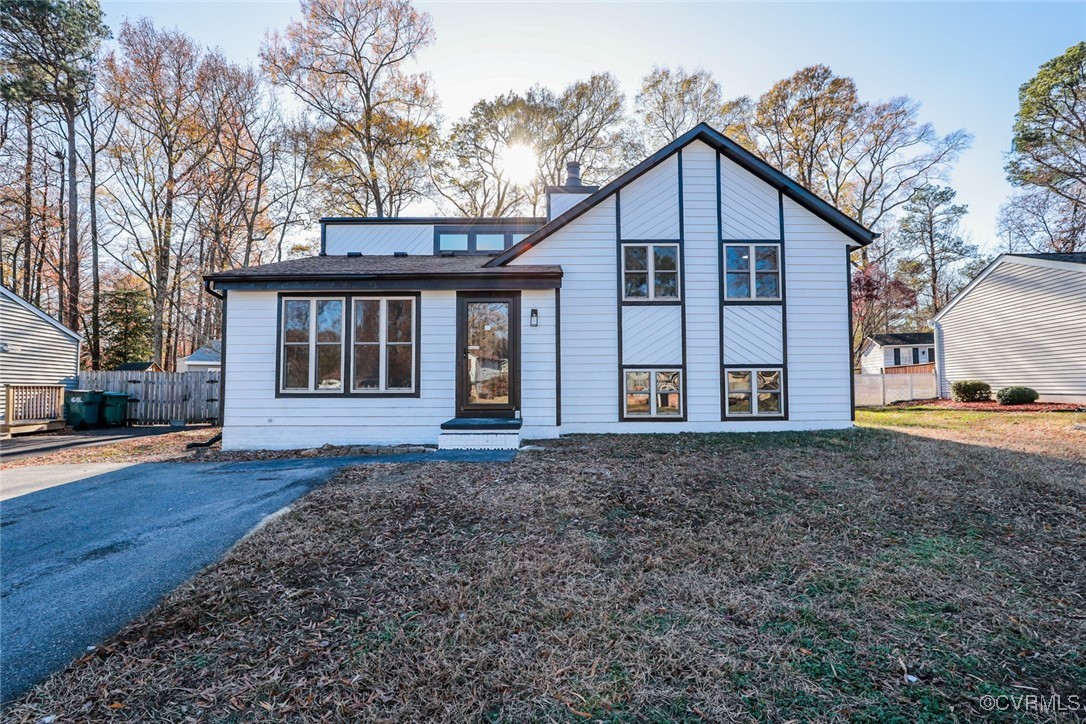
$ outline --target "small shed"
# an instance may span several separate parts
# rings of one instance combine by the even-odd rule
[[[162,367],[153,361],[137,361],[123,363],[115,367],[115,371],[136,372],[163,372]]]
[[[212,340],[196,350],[192,354],[177,361],[176,372],[196,371],[212,371],[216,372],[221,370],[221,340]]]
[[[0,417],[5,431],[31,431],[63,426],[63,388],[74,388],[78,383],[81,340],[79,334],[65,326],[45,312],[6,288],[0,286],[0,386],[4,387],[0,400]]]

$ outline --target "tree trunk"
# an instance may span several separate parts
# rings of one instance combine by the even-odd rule
[[[79,332],[80,280],[78,225],[78,199],[76,177],[77,164],[75,131],[76,111],[74,98],[65,104],[65,109],[68,152],[68,251],[68,290],[66,315],[70,329]]]
[[[24,197],[23,201],[24,225],[22,236],[24,247],[23,270],[23,289],[22,296],[27,300],[31,299],[31,270],[32,266],[31,251],[33,247],[32,238],[32,219],[33,207],[32,196],[33,154],[34,150],[33,133],[33,106],[28,102],[25,107],[26,143],[26,155],[24,169]]]
[[[97,370],[101,369],[101,339],[99,245],[97,221],[96,184],[96,166],[97,150],[92,136],[89,151],[89,162],[88,177],[89,193],[88,204],[91,247],[92,280],[90,352],[92,369]]]

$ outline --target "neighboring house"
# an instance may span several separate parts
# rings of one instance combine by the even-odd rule
[[[934,319],[941,396],[949,397],[952,382],[965,379],[977,379],[988,383],[994,392],[1002,387],[1021,385],[1036,389],[1042,401],[1086,402],[1086,252],[1061,254],[1004,254],[997,258],[939,312]]]
[[[208,290],[224,296],[224,449],[291,448],[324,444],[436,443],[444,447],[510,447],[525,439],[573,433],[768,431],[850,427],[852,423],[848,253],[874,239],[871,232],[706,125],[701,124],[601,189],[581,185],[576,163],[565,186],[548,188],[548,218],[480,219],[412,218],[323,218],[321,255],[208,275]]]
[[[0,287],[0,384],[4,389],[4,394],[0,396],[0,419],[7,420],[6,393],[8,385],[62,385],[73,388],[78,384],[81,337],[43,311],[4,287]]]
[[[217,372],[221,370],[221,340],[212,340],[196,350],[192,354],[177,361],[176,372],[197,371],[212,371]]]
[[[860,356],[861,370],[862,374],[881,374],[888,368],[910,365],[921,365],[935,362],[934,333],[928,333],[910,333],[880,334],[867,337],[862,347]]]
[[[139,372],[159,372],[163,371],[162,367],[155,362],[151,361],[138,361],[136,362],[129,362],[118,365],[113,369],[116,371]]]

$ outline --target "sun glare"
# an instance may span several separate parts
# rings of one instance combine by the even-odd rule
[[[527,185],[535,178],[537,171],[537,156],[535,151],[532,147],[522,144],[514,144],[507,147],[500,160],[500,166],[506,179],[517,185]]]

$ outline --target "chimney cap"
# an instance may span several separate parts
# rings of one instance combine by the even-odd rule
[[[581,186],[581,167],[579,162],[575,161],[571,161],[566,163],[567,173],[566,186]]]

